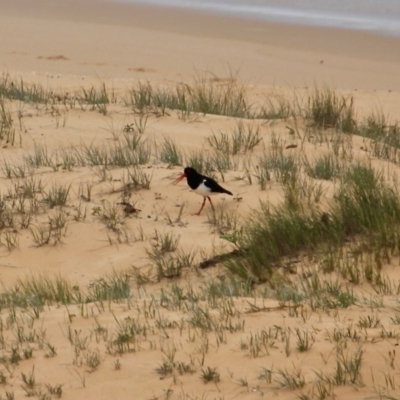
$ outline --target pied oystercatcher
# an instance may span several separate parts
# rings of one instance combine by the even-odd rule
[[[199,174],[195,169],[190,167],[186,167],[183,174],[174,181],[173,184],[176,184],[186,177],[188,185],[195,193],[201,195],[204,199],[201,207],[198,213],[193,215],[199,215],[204,207],[207,198],[208,199],[213,210],[215,210],[211,201],[210,195],[214,195],[220,193],[225,193],[232,196],[231,192],[221,187],[216,181],[209,177]]]

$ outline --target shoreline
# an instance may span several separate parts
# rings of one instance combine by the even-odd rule
[[[316,26],[292,22],[265,20],[260,20],[245,16],[224,15],[200,10],[192,10],[173,7],[142,5],[135,5],[139,17],[137,23],[144,28],[167,30],[171,32],[182,33],[197,36],[215,37],[226,39],[277,46],[308,51],[317,51],[326,50],[325,42],[329,40],[330,50],[333,54],[353,56],[370,59],[372,54],[362,46],[350,50],[345,46],[346,40],[355,41],[367,46],[371,41],[379,45],[378,52],[374,57],[388,61],[400,59],[400,37],[388,35],[380,32],[325,26]],[[162,27],[158,26],[161,21],[157,20],[152,26],[150,15],[159,13],[163,15]],[[208,24],[213,28],[209,31],[204,31],[204,26]],[[337,37],[334,44],[329,39],[333,36]],[[175,19],[177,14],[181,18],[180,22]],[[111,0],[99,0],[104,4]],[[125,5],[129,8],[134,5]]]
[[[306,7],[290,6],[280,5],[276,3],[272,4],[244,3],[225,3],[199,2],[171,1],[153,0],[149,1],[139,0],[116,0],[118,3],[139,6],[153,6],[176,11],[174,12],[185,10],[189,12],[201,12],[205,14],[223,17],[228,17],[268,23],[285,24],[307,27],[341,29],[351,31],[355,31],[388,37],[400,38],[400,14],[397,18],[392,15],[378,15],[372,11],[368,13],[362,13],[361,10],[346,12],[340,9],[334,10],[329,10],[321,8],[313,9]]]
[[[108,1],[87,0],[83,2],[72,0],[67,2],[57,1],[37,0],[33,6],[29,0],[16,0],[11,4],[6,0],[0,0],[0,31],[4,37],[8,37],[3,49],[1,71],[35,71],[40,74],[47,71],[49,75],[74,73],[82,76],[97,75],[103,78],[120,79],[165,79],[180,80],[200,71],[209,71],[218,75],[226,76],[227,70],[240,71],[245,79],[250,79],[254,84],[303,87],[316,83],[328,84],[347,90],[400,90],[400,38],[396,38],[344,29],[309,27],[291,24],[257,21],[241,18],[216,15],[197,11],[168,9],[157,6],[140,6]],[[56,59],[57,55],[64,57],[65,62]],[[47,40],[51,34],[56,40]]]
[[[371,41],[384,45],[380,52],[375,56],[389,60],[400,57],[400,37],[387,35],[380,32],[325,26],[316,26],[291,22],[264,20],[259,20],[244,16],[224,15],[201,10],[195,10],[170,6],[135,4],[130,4],[117,0],[85,0],[83,4],[78,0],[70,0],[66,3],[58,1],[49,4],[48,0],[37,0],[33,6],[29,0],[17,0],[10,5],[7,0],[0,0],[0,10],[10,15],[21,16],[21,8],[27,11],[31,17],[43,19],[52,19],[102,24],[107,24],[165,31],[193,35],[246,41],[271,45],[282,45],[291,48],[300,48],[304,50],[321,50],[323,40],[332,35],[336,35],[338,43],[344,38],[370,43]],[[343,41],[330,49],[335,52],[349,55]],[[363,49],[353,49],[357,52],[352,54],[356,56],[371,58],[370,52]],[[211,29],[203,29],[208,24]],[[386,50],[391,46],[391,52]],[[287,31],[291,31],[288,38]],[[316,35],[320,36],[316,41]]]

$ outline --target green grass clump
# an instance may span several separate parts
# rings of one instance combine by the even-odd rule
[[[13,80],[9,74],[3,74],[0,80],[0,97],[2,97],[11,100],[17,100],[25,102],[32,103],[46,104],[51,102],[53,96],[52,92],[44,89],[42,85],[36,84],[26,85],[22,79],[18,80]]]
[[[129,299],[131,296],[130,279],[129,275],[122,273],[118,273],[114,271],[111,275],[97,280],[90,285],[87,296],[86,302],[101,301],[118,301],[124,299]]]
[[[329,212],[321,212],[315,209],[308,210],[301,207],[291,207],[288,203],[274,209],[265,206],[256,214],[237,242],[241,256],[227,260],[226,267],[244,278],[263,282],[271,276],[274,267],[282,264],[285,259],[303,254],[312,254],[323,249],[336,248],[343,245],[348,238],[355,237],[360,241],[364,241],[369,248],[399,248],[399,243],[397,231],[400,225],[400,198],[395,188],[385,182],[381,173],[377,172],[368,164],[357,164],[350,167],[338,188],[331,203]]]
[[[261,119],[286,119],[290,117],[296,115],[292,105],[284,97],[278,96],[274,96],[276,97],[266,99],[266,102],[262,106],[261,110],[258,114],[256,118]]]
[[[227,267],[231,270],[239,274],[247,279],[255,279],[262,282],[268,279],[272,273],[272,267],[278,263],[282,257],[288,257],[296,255],[301,251],[313,251],[322,243],[331,239],[331,233],[329,228],[325,226],[321,219],[321,215],[317,212],[308,214],[299,209],[294,209],[284,206],[282,206],[274,210],[265,207],[257,213],[250,227],[244,234],[239,246],[243,252],[243,257],[227,261]]]
[[[326,87],[322,89],[316,88],[312,94],[308,98],[308,105],[305,114],[306,119],[309,119],[315,127],[326,129],[327,128],[335,128],[347,133],[354,133],[357,127],[356,125],[353,100],[352,98],[348,99],[342,96],[337,95],[334,91]]]
[[[400,125],[396,122],[391,124],[386,116],[382,113],[372,113],[360,123],[357,132],[357,134],[367,138],[371,139],[370,146],[372,156],[387,160],[396,164],[400,164]]]
[[[182,165],[182,155],[177,145],[173,139],[167,137],[166,136],[161,144],[160,156],[160,160],[165,163],[172,165]]]
[[[218,373],[216,368],[212,368],[208,367],[204,369],[202,369],[201,375],[201,379],[202,379],[204,383],[212,382],[217,383],[220,381],[220,374]]]
[[[205,114],[223,115],[242,118],[249,118],[252,114],[249,108],[247,99],[246,88],[236,83],[234,79],[229,80],[229,82],[224,84],[216,83],[204,77],[199,77],[191,84],[179,84],[174,87],[156,87],[150,82],[139,82],[137,86],[130,90],[127,102],[135,111],[143,112],[147,109],[154,110],[162,110],[162,114],[167,109],[179,110],[183,112],[195,112]]]
[[[43,201],[51,208],[58,206],[65,206],[68,200],[69,192],[72,185],[64,186],[60,184],[54,183],[48,190],[43,193]]]
[[[117,141],[112,147],[98,146],[94,145],[93,143],[89,145],[84,145],[82,149],[75,148],[69,153],[69,159],[72,159],[74,164],[83,166],[87,165],[92,166],[110,166],[125,167],[142,165],[148,163],[150,160],[152,152],[152,143],[148,140],[143,140],[139,134],[135,133],[131,134],[125,133],[122,138]],[[66,153],[65,151],[63,159],[66,160]]]
[[[99,111],[102,115],[107,115],[107,106],[112,103],[116,103],[116,97],[114,91],[109,92],[105,84],[106,83],[101,83],[99,90],[92,86],[88,89],[82,88],[81,93],[77,95],[78,102],[84,110],[86,104],[87,105],[90,106],[90,110],[94,111],[95,110]]]
[[[4,141],[7,145],[8,143],[14,146],[15,138],[15,128],[13,124],[13,120],[10,111],[6,109],[4,101],[0,96],[0,141]]]
[[[44,275],[32,275],[28,277],[18,279],[16,284],[10,288],[5,288],[0,293],[0,307],[41,308],[46,305],[57,304],[82,304],[100,301],[117,302],[122,300],[131,298],[130,278],[129,274],[113,272],[113,274],[106,276],[95,281],[90,284],[87,290],[82,290],[77,286],[73,285],[66,279],[60,276],[51,277]]]
[[[35,145],[34,146],[34,150],[33,154],[28,154],[24,156],[24,161],[29,168],[50,167],[56,170],[56,163],[52,153],[50,153],[46,146]]]
[[[387,119],[384,114],[380,113],[373,113],[367,117],[361,125],[359,129],[358,134],[375,140],[379,140],[386,136],[389,132]]]
[[[332,154],[325,154],[315,160],[313,164],[306,162],[305,170],[307,174],[314,179],[331,180],[339,176],[341,172],[341,166],[336,157]]]
[[[389,186],[384,179],[382,173],[376,171],[369,165],[359,164],[351,166],[344,179],[337,195],[337,203],[334,211],[339,217],[342,222],[344,232],[348,235],[361,234],[373,235],[374,237],[387,234],[390,228],[400,224],[400,203],[399,196],[395,189]]]
[[[289,153],[284,153],[283,144],[272,134],[272,148],[268,151],[263,153],[259,159],[258,164],[256,167],[256,176],[262,190],[265,190],[267,182],[273,178],[277,181],[285,185],[298,179],[299,166],[296,155]]]
[[[208,144],[217,150],[229,155],[245,154],[250,151],[251,151],[261,142],[262,138],[260,134],[260,126],[246,125],[240,120],[231,134],[222,132],[218,135],[214,134],[208,138]]]
[[[55,303],[68,304],[75,303],[80,301],[81,293],[78,289],[74,287],[65,279],[58,276],[53,279],[47,276],[41,275],[36,276],[29,276],[29,278],[23,279],[19,279],[14,287],[7,289],[0,293],[0,306],[5,307],[16,306],[21,307],[36,306]]]

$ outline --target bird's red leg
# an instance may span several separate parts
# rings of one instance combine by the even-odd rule
[[[209,196],[207,197],[209,201],[213,211],[215,212],[215,210],[212,202],[210,197]]]
[[[201,207],[198,213],[192,214],[195,215],[200,215],[201,212],[204,207],[206,201],[206,197],[205,196]]]

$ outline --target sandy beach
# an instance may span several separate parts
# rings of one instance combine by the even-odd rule
[[[191,77],[195,71],[202,72],[208,70],[219,76],[227,75],[230,67],[234,72],[239,69],[243,78],[258,85],[299,87],[319,83],[329,84],[340,89],[390,90],[397,91],[399,79],[398,65],[400,57],[399,39],[375,36],[364,32],[311,28],[278,24],[272,24],[197,13],[193,15],[188,11],[150,8],[105,2],[87,1],[83,4],[73,0],[65,3],[40,1],[33,6],[30,1],[10,3],[4,0],[1,4],[2,14],[1,34],[7,37],[2,46],[2,69],[24,73],[36,73],[38,78],[45,79],[59,75],[79,78],[97,76],[102,79],[165,79],[177,80]],[[54,39],[49,41],[49,31]]]
[[[260,176],[261,160],[274,146],[299,160],[299,170],[320,154],[342,154],[342,163],[367,161],[394,183],[399,172],[396,156],[378,154],[370,137],[340,132],[340,151],[335,149],[334,126],[314,129],[303,112],[316,88],[328,88],[336,93],[344,109],[354,105],[354,124],[361,125],[371,116],[385,115],[384,128],[395,134],[400,116],[400,39],[363,32],[272,23],[182,11],[91,0],[0,0],[0,72],[1,193],[0,230],[1,327],[0,398],[127,399],[284,399],[399,399],[400,367],[396,353],[400,331],[397,297],[399,284],[398,251],[394,249],[378,269],[388,287],[384,290],[363,278],[355,284],[354,278],[334,270],[320,278],[337,282],[358,300],[343,307],[315,307],[308,301],[283,300],[278,295],[280,284],[257,281],[250,284],[228,271],[221,256],[235,250],[234,235],[242,233],[262,201],[274,208],[288,200],[285,185],[273,174],[262,184]],[[232,96],[245,87],[247,109],[243,117],[207,112],[183,111],[154,104],[140,109],[132,104],[134,89],[142,85],[165,94],[173,87],[189,96],[198,82],[218,92],[233,87]],[[186,181],[173,185],[189,161],[203,155],[210,158],[223,155],[216,139],[240,131],[257,136],[255,144],[228,157],[228,167],[209,167],[214,178],[234,195],[213,196],[214,214],[208,202],[200,216],[193,216],[203,201],[188,188]],[[278,265],[276,273],[293,280],[311,276],[322,264],[316,254],[307,257],[301,251]],[[303,187],[315,183],[323,195],[311,190],[307,204],[312,209],[326,211],[340,181],[302,177]],[[262,104],[289,105],[294,111],[275,116],[249,116],[248,110],[262,111]],[[362,373],[353,378],[344,366],[346,380],[339,381],[337,365],[362,358]],[[67,300],[51,295],[54,282],[68,286],[72,297]],[[116,159],[129,154],[146,161],[117,166]],[[36,88],[40,96],[16,95],[28,87]],[[296,266],[292,277],[285,267],[293,262]],[[171,160],[173,143],[178,162]],[[107,103],[96,98],[107,93]],[[45,300],[36,293],[50,293]]]

